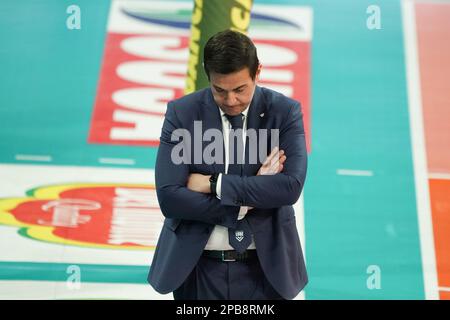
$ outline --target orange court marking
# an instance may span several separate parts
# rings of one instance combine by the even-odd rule
[[[428,169],[429,173],[440,173],[446,175],[450,174],[450,107],[450,58],[450,41],[450,3],[415,3],[417,35],[423,114]],[[437,179],[431,178],[429,182],[430,199],[432,214],[438,283],[440,288],[450,288],[450,179]],[[440,299],[450,300],[450,291],[440,290]]]

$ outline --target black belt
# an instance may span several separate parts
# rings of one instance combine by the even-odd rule
[[[247,250],[241,254],[234,250],[228,250],[224,251],[218,250],[204,250],[203,252],[203,256],[206,257],[215,259],[227,262],[238,261],[244,261],[257,258],[257,255],[256,250]]]

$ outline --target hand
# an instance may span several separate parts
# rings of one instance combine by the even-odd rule
[[[261,167],[258,172],[257,175],[273,175],[279,173],[283,170],[283,164],[286,160],[287,158],[284,154],[283,150],[278,151],[278,147],[275,147],[270,154],[266,159]]]
[[[287,158],[284,154],[284,150],[278,151],[278,147],[275,147],[272,151],[270,155],[268,156],[256,175],[273,175],[281,172],[283,168],[283,164],[286,160]],[[252,207],[248,207],[248,210],[252,210],[254,208]]]
[[[187,186],[188,189],[196,192],[207,193],[211,193],[209,177],[210,179],[211,175],[204,175],[196,173],[191,173],[193,174],[190,174],[188,179]]]

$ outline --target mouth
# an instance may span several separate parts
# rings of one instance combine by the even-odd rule
[[[239,105],[235,106],[224,106],[224,108],[230,110],[234,110],[241,109],[241,106]]]

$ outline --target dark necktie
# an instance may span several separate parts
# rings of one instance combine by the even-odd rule
[[[242,129],[232,134],[230,133],[228,139],[229,164],[227,173],[242,176],[242,167],[244,150],[243,149],[242,131],[243,127],[243,115],[240,114],[235,116],[225,115],[230,123],[233,130]],[[245,218],[237,221],[236,229],[228,228],[229,244],[239,253],[243,253],[251,243],[251,230],[248,222]],[[238,148],[238,144],[242,146],[242,148]],[[231,140],[236,137],[234,141]]]
[[[228,166],[228,174],[235,174],[241,176],[242,172],[243,146],[242,134],[243,126],[243,113],[235,116],[225,115],[230,123],[233,130],[236,130],[233,135],[231,129],[230,131],[228,139],[229,165]],[[239,145],[242,148],[238,148]]]

